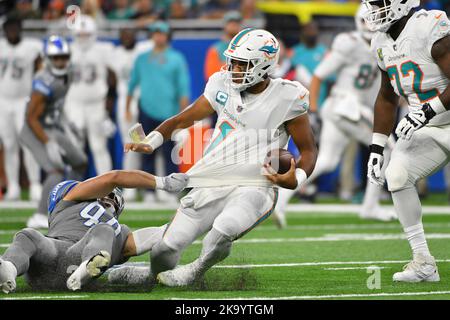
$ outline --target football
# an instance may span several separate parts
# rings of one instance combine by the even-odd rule
[[[290,170],[291,163],[291,159],[293,159],[294,158],[292,154],[287,150],[280,148],[278,149],[274,149],[268,152],[267,155],[265,163],[267,163],[279,174],[283,174]]]

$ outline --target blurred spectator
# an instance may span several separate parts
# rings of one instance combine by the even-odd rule
[[[65,4],[64,0],[51,0],[48,5],[46,10],[43,15],[43,19],[48,20],[58,20],[62,18],[65,18]]]
[[[15,3],[15,8],[12,14],[13,15],[18,18],[23,20],[26,19],[39,19],[41,16],[39,9],[34,7],[33,5],[33,1],[31,0],[17,0]]]
[[[261,11],[256,7],[257,1],[255,0],[243,0],[241,1],[240,10],[243,19],[258,19],[263,18],[263,15]]]
[[[278,40],[279,42],[280,48],[280,52],[278,65],[274,72],[271,76],[274,78],[281,78],[291,80],[295,80],[295,70],[292,65],[292,63],[290,57],[291,52],[286,48],[284,43],[282,40]],[[277,39],[281,39],[278,36]]]
[[[226,59],[223,53],[226,50],[229,43],[232,39],[241,29],[242,15],[236,11],[232,11],[224,15],[224,20],[223,35],[220,41],[216,42],[208,49],[205,60],[204,69],[204,73],[206,81],[213,73],[220,71],[221,67],[226,63]]]
[[[139,112],[139,121],[142,125],[146,133],[151,132],[163,121],[177,114],[188,105],[190,84],[187,63],[182,54],[170,47],[170,29],[167,23],[159,21],[150,26],[154,46],[152,50],[140,54],[136,59],[131,73],[131,77],[128,88],[128,94],[126,108],[126,117],[129,122],[132,118],[131,109],[131,103],[135,89],[140,87]],[[178,166],[172,162],[171,153],[174,145],[171,141],[161,146],[153,155],[144,155],[144,169],[149,172],[155,172],[155,157],[159,154],[163,156],[165,165],[165,171],[169,173],[178,171]],[[162,201],[173,200],[167,194],[157,192],[158,199]],[[154,195],[152,191],[145,196],[145,201],[154,201]]]
[[[319,29],[317,23],[312,21],[303,26],[301,30],[301,43],[300,43],[292,48],[293,52],[291,60],[293,65],[297,70],[297,76],[301,73],[300,71],[304,68],[312,75],[317,65],[321,62],[327,51],[327,47],[323,44],[319,43],[318,39],[319,37]],[[319,106],[322,104],[325,98],[327,85],[325,82],[322,84],[319,102]]]
[[[83,0],[82,4],[81,5],[81,10],[84,15],[87,15],[93,18],[96,24],[101,27],[105,22],[106,20],[99,3],[99,0]]]
[[[137,20],[137,26],[139,27],[143,27],[152,23],[155,21],[159,18],[161,14],[154,6],[154,4],[152,0],[136,0],[134,4],[135,9],[136,13],[134,14],[132,18]]]
[[[231,10],[239,10],[239,5],[240,1],[234,0],[209,0],[203,7],[201,11],[203,12],[202,18],[215,19],[219,19],[223,17],[226,13],[227,12]]]
[[[170,12],[169,14],[171,19],[184,19],[188,17],[188,12],[187,8],[183,2],[182,0],[175,0],[171,3],[170,8]]]
[[[129,19],[133,17],[136,13],[136,9],[130,6],[129,5],[129,1],[127,0],[115,0],[115,5],[114,9],[110,12],[108,13],[107,18],[111,20],[118,20]]]

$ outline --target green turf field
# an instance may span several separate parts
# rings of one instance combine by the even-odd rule
[[[105,276],[100,279],[98,291],[64,292],[41,292],[31,290],[22,279],[18,280],[17,292],[9,295],[0,294],[0,298],[30,299],[159,299],[196,298],[207,299],[240,298],[331,299],[450,299],[450,215],[425,215],[424,226],[428,236],[430,248],[438,262],[441,279],[440,283],[400,284],[391,282],[393,273],[400,270],[410,256],[408,242],[403,239],[399,222],[385,223],[361,220],[354,214],[333,214],[329,213],[307,214],[292,213],[288,216],[289,228],[282,231],[276,229],[271,218],[234,244],[232,254],[216,268],[210,270],[204,280],[190,287],[178,288],[168,288],[158,285],[151,291],[146,288],[133,288],[107,285],[104,280]],[[33,210],[0,209],[0,255],[12,240],[14,232],[25,226],[26,219]],[[121,217],[121,221],[134,229],[141,227],[164,224],[171,218],[172,211],[127,211]],[[182,258],[182,264],[192,261],[200,253],[200,242],[195,242],[185,253]],[[369,283],[376,286],[376,282],[371,281],[378,271],[381,276],[380,288],[368,288],[367,283],[370,276]],[[148,262],[148,255],[130,260],[132,262]],[[375,273],[368,273],[367,267],[376,266],[380,268]]]

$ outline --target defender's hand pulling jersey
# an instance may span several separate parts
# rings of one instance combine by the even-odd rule
[[[405,97],[409,104],[410,111],[421,109],[424,103],[436,97],[444,91],[450,82],[448,78],[443,74],[431,55],[432,46],[438,40],[450,34],[450,22],[445,12],[437,10],[421,10],[414,13],[395,42],[388,33],[377,33],[372,40],[372,50],[376,57],[379,67],[388,73],[391,80],[391,84],[397,95]],[[428,126],[450,124],[450,112],[448,111],[436,116],[429,122]]]
[[[217,123],[209,144],[205,150],[203,158],[196,163],[187,173],[190,177],[189,187],[205,187],[230,185],[267,186],[272,185],[260,171],[268,150],[284,147],[288,141],[289,135],[284,124],[290,120],[307,113],[309,106],[309,91],[298,82],[280,79],[272,79],[269,85],[262,93],[255,95],[243,94],[230,88],[225,82],[226,77],[224,73],[218,72],[211,76],[205,88],[204,95],[218,115]]]

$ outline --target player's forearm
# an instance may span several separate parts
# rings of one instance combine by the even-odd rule
[[[136,188],[149,189],[147,188],[155,189],[156,186],[155,177],[151,174],[138,170],[116,170],[106,174],[110,176],[109,180],[111,184],[112,191],[115,187],[126,188]]]
[[[302,150],[301,153],[301,158],[298,163],[297,167],[305,171],[305,172],[308,178],[312,173],[315,167],[316,162],[317,158],[317,148],[314,146],[313,148],[306,150]]]
[[[38,139],[40,141],[44,144],[46,144],[47,143],[49,139],[43,128],[38,119],[34,118],[28,118],[27,116],[27,123],[30,128],[35,135]]]
[[[320,91],[320,89],[322,81],[319,77],[315,76],[313,76],[310,87],[309,91],[310,95],[310,111],[313,112],[317,112],[318,110],[318,103]]]
[[[131,104],[133,97],[132,95],[127,95],[126,102],[126,110],[127,114],[129,112],[131,112]]]
[[[385,100],[379,96],[377,99],[374,110],[374,127],[373,132],[389,136],[393,129],[395,124],[396,119],[397,105],[394,104]]]

